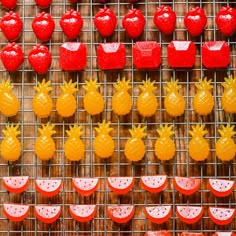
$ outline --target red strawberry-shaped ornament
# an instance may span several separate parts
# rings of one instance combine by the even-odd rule
[[[67,10],[63,16],[62,17],[60,21],[60,25],[64,33],[68,38],[73,39],[78,37],[83,26],[83,21],[79,12],[72,9],[71,10]]]
[[[52,2],[52,0],[35,0],[35,4],[36,3],[38,7],[43,8],[48,8]]]
[[[162,33],[167,34],[167,35],[172,33],[174,31],[176,23],[176,15],[174,11],[172,10],[170,6],[163,5],[159,7],[158,6],[154,15],[153,21],[156,26]]]
[[[10,11],[11,12],[6,12],[4,16],[2,17],[1,22],[1,27],[2,31],[5,36],[9,41],[13,41],[17,39],[19,37],[22,30],[23,25],[22,21],[20,17],[16,12]]]
[[[184,23],[187,29],[192,36],[199,36],[203,31],[207,23],[207,18],[203,9],[199,7],[194,7],[190,8],[189,12],[187,12],[184,18]]]
[[[144,27],[146,23],[145,19],[141,11],[137,9],[133,8],[135,9],[132,9],[128,10],[127,14],[125,15],[123,19],[122,24],[125,29],[127,33],[131,38],[135,38],[141,35],[143,31]]]
[[[216,18],[216,22],[217,26],[222,34],[226,36],[230,36],[231,35],[235,32],[236,28],[236,9],[233,8],[229,6],[225,6],[220,9],[220,10],[217,14]]]
[[[28,60],[33,69],[39,74],[43,74],[47,72],[51,64],[52,59],[51,54],[46,46],[42,45],[35,45],[37,46],[33,46],[32,50],[29,53]]]
[[[112,9],[106,7],[99,9],[99,10],[95,16],[94,20],[94,24],[100,34],[105,37],[109,37],[114,31],[117,23],[117,19]]]
[[[50,39],[55,28],[55,23],[53,19],[50,14],[43,12],[39,13],[38,13],[36,17],[34,19],[32,23],[32,28],[35,34],[38,39],[44,42],[49,40]]]
[[[16,7],[17,1],[18,0],[1,0],[0,2],[1,2],[3,7],[8,9],[12,9]]]
[[[14,42],[13,43],[9,43],[4,47],[3,48],[0,55],[1,55],[1,58],[4,68],[10,72],[16,71],[19,67],[20,67],[24,60],[24,54],[22,50],[21,46],[20,46]]]

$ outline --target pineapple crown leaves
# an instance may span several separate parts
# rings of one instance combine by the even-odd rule
[[[114,88],[118,91],[127,91],[132,87],[128,84],[130,84],[130,80],[126,80],[124,76],[122,79],[123,80],[118,79],[116,84],[114,84]]]
[[[202,137],[206,134],[208,133],[205,129],[205,125],[203,124],[197,124],[196,126],[192,126],[192,131],[189,131],[189,134],[193,137]]]
[[[143,85],[141,85],[139,86],[143,93],[144,92],[152,92],[156,90],[156,86],[154,86],[155,82],[155,80],[151,82],[151,81],[149,78],[147,81],[143,81]]]
[[[236,77],[233,78],[232,74],[231,76],[227,77],[229,78],[224,78],[225,82],[221,83],[222,86],[226,89],[232,89],[230,88],[236,89]]]
[[[46,125],[44,124],[43,123],[42,128],[38,128],[38,132],[39,132],[41,136],[51,136],[56,133],[55,129],[54,131],[55,125],[48,123]]]
[[[105,123],[107,122],[105,121],[104,119],[102,123],[98,123],[98,127],[95,128],[95,129],[97,133],[102,135],[107,134],[109,134],[113,129],[114,128],[110,128],[110,122]]]
[[[39,92],[48,93],[52,90],[51,83],[50,81],[45,82],[47,81],[44,79],[43,78],[42,82],[38,82],[38,85],[33,88],[37,91],[35,92],[41,93]]]
[[[179,90],[179,89],[183,86],[179,85],[178,84],[179,81],[177,80],[173,80],[175,79],[171,78],[171,81],[166,83],[166,86],[164,88],[165,91],[169,93],[171,92],[175,92]]]
[[[212,80],[207,80],[207,77],[203,78],[205,79],[200,79],[199,82],[194,86],[196,86],[198,90],[210,90],[214,87],[211,85]]]
[[[100,86],[97,82],[97,79],[94,79],[90,78],[90,80],[86,80],[85,83],[87,84],[82,87],[88,92],[92,91],[96,91]]]
[[[173,125],[169,125],[168,124],[164,125],[160,125],[160,128],[156,130],[160,137],[171,137],[174,133],[173,129]]]
[[[75,82],[73,83],[71,79],[69,82],[66,82],[66,80],[62,86],[61,84],[61,89],[63,93],[65,93],[74,94],[77,90],[78,92],[78,88],[76,88],[77,84],[77,82]]]
[[[16,136],[20,135],[20,131],[17,129],[19,129],[19,125],[14,126],[13,124],[9,125],[6,125],[6,129],[5,129],[2,131],[6,138],[7,137],[18,137]]]
[[[70,139],[71,138],[78,138],[83,134],[82,127],[75,124],[73,125],[75,126],[69,126],[70,130],[67,130],[66,132]]]
[[[132,138],[143,138],[147,136],[147,135],[146,131],[145,133],[146,127],[147,126],[141,127],[140,123],[137,127],[135,126],[134,125],[133,129],[129,129],[129,131],[131,135]]]
[[[11,84],[10,79],[6,80],[3,80],[0,84],[0,93],[9,92],[13,89],[13,86]]]
[[[230,126],[229,122],[226,126],[222,126],[221,129],[218,130],[219,134],[223,137],[231,138],[232,136],[236,134],[236,132],[234,130],[235,126],[234,125]]]

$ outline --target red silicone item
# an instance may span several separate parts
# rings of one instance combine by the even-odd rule
[[[71,71],[75,71],[82,70],[86,65],[86,46],[83,44],[79,42],[67,42],[63,44],[62,44],[60,48],[60,59],[59,64],[60,62],[60,68],[64,70]]]
[[[116,43],[118,42],[114,43],[104,43],[99,45],[97,49],[98,66],[102,69],[105,70],[117,69],[121,69],[125,66],[126,60],[126,53],[124,45],[121,43]]]
[[[196,48],[193,42],[191,41],[172,41],[168,46],[168,62],[172,68],[189,68],[193,67],[194,64],[196,59]]]
[[[203,65],[207,68],[223,68],[227,67],[230,62],[230,48],[228,44],[224,41],[208,41],[210,42],[205,42],[202,46],[202,50],[201,48],[202,54],[202,61]]]
[[[157,68],[160,66],[161,62],[161,49],[159,44],[155,41],[143,41],[139,42],[136,42],[134,46],[133,47],[133,62],[135,66],[139,69],[150,69]]]

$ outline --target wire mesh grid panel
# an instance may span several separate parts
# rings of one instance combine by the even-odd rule
[[[223,5],[236,5],[231,1],[139,1],[133,4],[123,1],[109,1],[105,4],[90,0],[80,1],[76,3],[70,3],[65,0],[54,0],[49,8],[43,10],[50,13],[55,21],[56,27],[51,39],[45,44],[52,54],[52,64],[49,71],[44,75],[38,75],[33,71],[28,62],[28,54],[32,47],[41,42],[36,39],[31,27],[32,20],[37,13],[43,11],[31,0],[19,0],[15,9],[23,20],[23,30],[20,37],[17,41],[22,47],[25,54],[25,59],[23,65],[17,72],[7,73],[1,63],[1,80],[9,78],[14,86],[14,92],[20,100],[21,107],[19,113],[10,119],[0,115],[1,130],[9,123],[19,123],[21,132],[20,139],[22,146],[21,158],[14,162],[6,162],[1,157],[0,164],[1,178],[5,176],[24,175],[30,176],[30,185],[23,194],[13,194],[8,192],[0,185],[1,196],[0,235],[144,235],[147,230],[167,230],[174,235],[187,231],[194,232],[202,232],[206,235],[211,235],[216,231],[230,231],[236,229],[236,220],[226,226],[217,226],[209,218],[207,211],[208,206],[219,206],[235,208],[236,192],[234,191],[231,196],[222,199],[213,197],[207,187],[207,179],[217,177],[229,179],[235,179],[235,160],[224,163],[218,160],[215,154],[215,142],[219,137],[218,128],[228,123],[234,124],[236,116],[227,114],[222,110],[221,99],[223,88],[221,84],[228,75],[235,75],[235,36],[224,37],[216,27],[215,20],[216,14]],[[63,72],[59,67],[59,48],[63,42],[69,41],[63,34],[59,24],[59,20],[66,10],[72,8],[79,11],[84,21],[83,29],[77,41],[83,42],[87,48],[87,66],[82,72]],[[40,119],[35,116],[32,110],[32,100],[35,93],[34,86],[44,78],[50,80],[53,88],[51,94],[55,105],[56,100],[60,93],[60,85],[71,79],[78,84],[78,92],[76,93],[77,109],[74,116],[64,119],[58,115],[54,108],[50,117],[46,119]],[[167,63],[167,46],[171,40],[191,40],[195,43],[197,50],[197,57],[194,67],[189,70],[173,70]],[[231,59],[228,69],[207,70],[202,65],[200,49],[203,41],[226,40],[230,46]],[[138,41],[152,41],[156,41],[161,45],[162,57],[161,67],[156,70],[137,70],[133,64],[132,46]],[[96,49],[102,42],[123,42],[126,49],[126,64],[124,69],[117,71],[103,71],[98,68]],[[213,80],[214,110],[210,115],[204,117],[198,115],[194,112],[192,104],[194,95],[196,91],[195,83],[204,76]],[[189,157],[188,144],[190,140],[189,133],[191,126],[200,122],[205,124],[208,132],[206,138],[210,145],[210,154],[206,161],[196,162]],[[164,108],[164,87],[171,78],[178,79],[182,87],[180,92],[184,95],[186,102],[185,114],[177,118],[172,118],[168,116]],[[174,134],[173,138],[176,145],[176,155],[172,160],[164,162],[159,161],[156,157],[154,151],[154,145],[157,138],[156,130],[162,123],[169,123],[174,126]],[[56,134],[52,136],[56,144],[56,153],[50,161],[39,161],[34,152],[34,144],[37,137],[39,128],[48,121],[55,124]],[[133,108],[129,115],[121,117],[115,115],[111,108],[111,99],[114,92],[114,83],[123,77],[130,79],[132,87],[130,91]],[[113,129],[111,135],[115,142],[115,151],[111,158],[101,159],[95,155],[93,147],[95,135],[95,127],[104,120],[110,121]],[[124,155],[124,146],[130,136],[129,129],[138,124],[146,126],[147,137],[144,139],[146,150],[144,158],[140,161],[135,163],[129,162]],[[64,144],[67,138],[66,130],[75,123],[81,125],[84,132],[82,136],[86,149],[85,156],[80,162],[72,162],[67,160],[64,155]],[[105,101],[105,108],[102,114],[95,116],[90,116],[84,111],[83,100],[85,92],[82,86],[88,78],[97,78],[100,85],[100,91]],[[149,118],[143,118],[137,111],[137,98],[140,93],[139,85],[150,78],[157,87],[155,94],[159,105],[155,115]],[[202,35],[198,37],[191,37],[184,28],[183,17],[191,6],[201,6],[205,10],[208,21],[206,28]],[[117,16],[118,23],[112,36],[106,39],[99,35],[93,24],[94,15],[103,5],[112,8]],[[154,25],[153,18],[156,7],[164,4],[170,5],[177,14],[176,28],[173,34],[168,36],[160,33]],[[147,21],[142,35],[134,40],[128,37],[120,22],[129,8],[136,8],[141,9]],[[63,180],[63,187],[59,194],[51,198],[44,197],[35,191],[34,180],[43,177],[56,177]],[[37,204],[53,204],[62,206],[62,214],[57,221],[49,225],[43,223],[35,218],[32,207]],[[31,205],[29,216],[22,223],[14,223],[8,220],[1,211],[4,202],[22,203]],[[201,179],[201,189],[193,195],[187,197],[174,190],[172,182],[174,176],[193,176]],[[107,216],[107,207],[116,204],[133,204],[136,210],[133,219],[124,225],[115,223]],[[92,195],[88,197],[83,197],[74,192],[71,179],[76,176],[87,177],[98,177],[100,182],[98,190]],[[173,210],[171,217],[166,223],[159,225],[149,222],[144,213],[144,207],[169,203]],[[79,223],[72,219],[68,210],[70,204],[97,204],[97,212],[93,220],[88,223]],[[185,205],[204,206],[203,218],[191,226],[181,222],[176,216],[176,205]],[[140,176],[162,174],[168,176],[168,183],[166,188],[163,192],[156,194],[149,193],[140,187]],[[107,184],[108,176],[132,176],[136,179],[133,189],[127,194],[119,196],[109,190]],[[0,40],[1,49],[5,46],[7,41],[1,31]],[[6,10],[1,8],[1,17]],[[3,136],[1,131],[1,141]]]

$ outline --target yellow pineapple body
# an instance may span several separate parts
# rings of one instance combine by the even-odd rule
[[[225,82],[222,83],[223,88],[224,86],[224,91],[222,97],[222,106],[225,112],[232,113],[236,113],[236,78],[233,78],[232,76],[228,78],[225,78]]]
[[[196,84],[197,89],[197,93],[195,95],[193,99],[193,105],[195,112],[199,114],[200,115],[206,115],[210,114],[214,106],[214,100],[211,92],[209,91],[212,89],[211,80],[207,80],[207,78],[202,79],[204,80],[200,79],[198,84]]]
[[[3,115],[9,117],[15,116],[19,110],[20,106],[19,101],[16,96],[16,95],[11,92],[11,91],[13,87],[10,83],[10,80],[5,80],[7,81],[2,81],[2,83],[0,85],[0,109]]]
[[[59,115],[61,115],[63,117],[68,117],[72,116],[75,113],[76,109],[76,101],[75,97],[71,94],[67,93],[63,93],[58,97],[56,105],[56,109]]]
[[[130,94],[126,91],[118,91],[120,92],[116,92],[112,98],[112,110],[118,115],[125,115],[129,113],[132,107],[132,100]]]
[[[138,138],[132,138],[128,140],[125,146],[125,154],[126,158],[130,160],[130,161],[134,161],[134,162],[142,160],[145,154],[145,148],[146,150],[144,143],[142,139]]]
[[[179,116],[180,116],[185,113],[184,112],[186,105],[186,103],[184,97],[178,92],[181,87],[182,86],[178,85],[178,80],[171,80],[171,82],[167,82],[167,84],[164,88],[167,92],[167,94],[165,98],[164,99],[164,104],[166,111],[169,115],[174,117]]]
[[[176,149],[175,144],[172,139],[163,137],[157,140],[155,146],[155,154],[160,160],[164,161],[168,160],[173,159],[174,155],[175,155]],[[159,148],[160,146],[164,147],[164,149]]]
[[[233,139],[230,139],[226,137],[222,137],[218,140],[217,140],[215,148],[216,148],[216,155],[220,160],[224,161],[228,161],[233,160],[236,151],[235,147],[235,143],[234,143]]]
[[[208,142],[205,139],[197,137],[190,140],[189,145],[189,154],[192,159],[196,161],[201,161],[205,160],[209,156],[210,150]]]
[[[207,132],[205,129],[205,125],[197,124],[196,126],[192,126],[192,131],[189,131],[189,132],[192,137],[192,138],[189,143],[189,154],[192,159],[196,161],[202,161],[206,159],[209,155],[210,151],[210,148],[208,143],[204,137],[203,137]]]
[[[226,89],[223,94],[222,97],[222,108],[223,108],[225,112],[232,113],[236,113],[236,89],[230,88],[232,89]]]
[[[16,138],[20,133],[18,130],[18,125],[14,127],[13,125],[9,126],[6,126],[6,130],[3,130],[5,137],[2,142],[1,145],[1,155],[4,160],[9,161],[15,161],[19,159],[21,154],[21,145],[18,139]]]
[[[49,117],[51,113],[53,108],[53,102],[51,98],[48,93],[52,90],[52,88],[49,81],[46,82],[44,78],[41,84],[40,81],[35,88],[35,89],[37,92],[34,97],[32,103],[32,107],[34,112],[38,117],[43,118]]]
[[[160,138],[156,140],[155,145],[155,154],[157,157],[159,159],[163,161],[169,160],[173,158],[175,155],[176,149],[175,144],[171,138],[170,138],[174,133],[172,129],[173,129],[173,126],[171,124],[170,126],[166,125],[162,126],[162,124],[158,130],[157,128],[157,131],[160,136]]]
[[[99,87],[99,85],[97,83],[97,79],[93,80],[93,79],[88,80],[90,81],[86,81],[86,85],[84,86],[83,86],[86,91],[86,93],[84,97],[84,109],[91,115],[96,115],[101,113],[104,109],[104,100],[102,96],[97,90]]]
[[[110,122],[106,123],[104,120],[103,123],[99,123],[99,127],[94,129],[96,130],[98,134],[95,139],[94,142],[94,150],[96,155],[101,158],[107,158],[111,156],[112,156],[113,152],[114,152],[115,146],[114,142],[112,138],[109,134],[111,132],[112,128],[110,128]]]
[[[115,147],[113,139],[108,135],[99,135],[95,138],[94,142],[94,146],[95,154],[101,158],[107,158],[111,156],[112,156]]]
[[[43,93],[39,93],[35,95],[33,99],[33,110],[36,115],[41,118],[45,118],[49,116],[50,116],[51,113],[53,108],[53,103],[51,97],[47,94]]]
[[[73,84],[71,79],[68,83],[66,81],[61,87],[62,92],[60,96],[58,98],[56,102],[56,109],[59,115],[60,115],[63,117],[68,117],[73,116],[76,110],[76,100],[74,96],[74,93],[79,90],[76,88],[77,84],[76,82],[74,83]]]
[[[227,126],[222,126],[222,128],[218,130],[221,136],[217,141],[215,147],[216,156],[222,161],[229,161],[233,159],[235,155],[236,149],[235,143],[233,139],[232,140],[232,136],[236,134],[236,132],[234,132],[234,125],[232,126],[230,126],[230,124],[225,125]]]
[[[81,126],[74,125],[74,127],[70,126],[70,130],[68,130],[66,131],[69,137],[66,141],[64,147],[65,156],[68,160],[73,161],[77,161],[81,160],[84,156],[85,151],[85,147],[84,143],[80,138],[83,132],[81,130]]]
[[[52,158],[55,152],[55,144],[52,138],[48,136],[44,135],[38,138],[35,143],[35,152],[38,158],[44,161],[49,160]]]
[[[155,114],[155,113],[157,109],[158,105],[156,97],[154,93],[154,90],[156,90],[156,87],[154,85],[155,81],[151,82],[150,80],[146,81],[143,81],[143,85],[140,86],[142,92],[139,96],[137,100],[137,109],[140,114],[145,117],[149,117]]]
[[[101,113],[104,109],[104,100],[101,94],[96,91],[90,91],[92,92],[87,92],[85,96],[84,97],[84,109],[91,115],[96,115]]]
[[[130,134],[131,134],[131,138],[129,139],[128,140],[125,145],[125,149],[124,152],[127,159],[134,162],[142,160],[145,154],[145,149],[146,151],[145,145],[142,139],[142,138],[146,136],[146,133],[143,131],[147,128],[145,127],[141,127],[139,124],[138,126],[133,128],[133,130],[129,130]]]
[[[112,111],[118,115],[125,115],[129,113],[132,107],[132,100],[130,95],[127,91],[131,88],[130,84],[129,86],[130,80],[127,80],[127,82],[124,77],[122,80],[120,80],[118,79],[116,84],[114,86],[117,91],[113,96],[112,99]]]
[[[38,158],[44,161],[48,160],[52,158],[55,152],[55,143],[51,136],[55,133],[54,129],[54,125],[50,125],[49,122],[47,125],[43,125],[41,126],[43,127],[38,129],[40,134],[35,143],[35,153]]]

